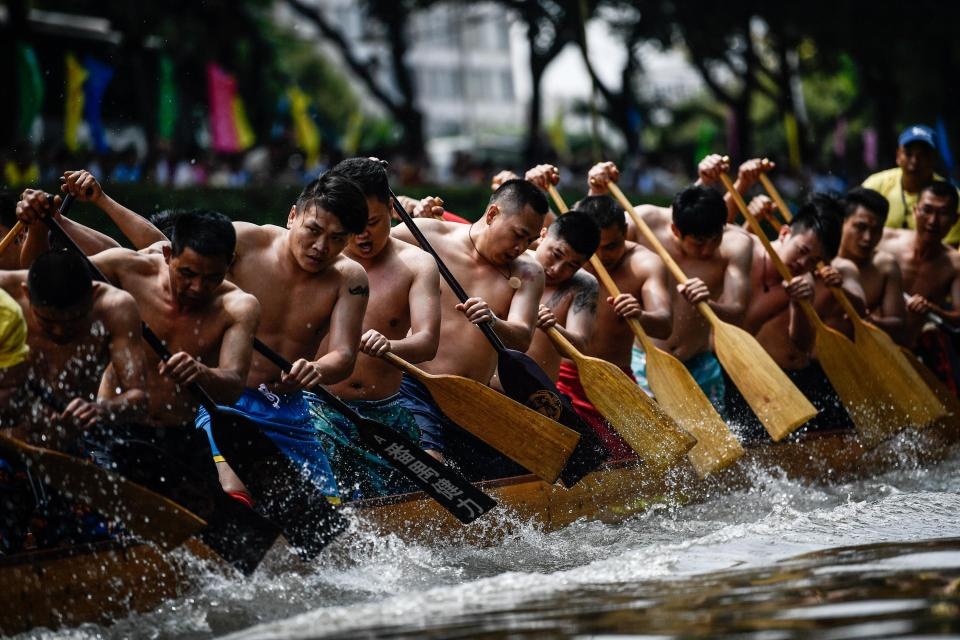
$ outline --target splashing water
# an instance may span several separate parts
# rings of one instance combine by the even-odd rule
[[[237,638],[395,637],[399,636],[454,637],[534,637],[632,633],[660,637],[744,634],[738,637],[857,637],[960,630],[960,538],[960,491],[960,455],[955,455],[928,470],[909,468],[867,480],[829,486],[800,484],[772,472],[753,470],[752,487],[693,506],[660,505],[617,525],[582,521],[548,534],[529,524],[515,523],[505,540],[490,549],[461,544],[426,545],[407,543],[392,535],[378,537],[357,526],[343,535],[311,566],[303,563],[285,549],[275,548],[256,575],[246,580],[197,567],[195,591],[146,614],[134,614],[107,627],[87,625],[54,634],[37,630],[31,637],[116,638],[212,637],[234,633]]]

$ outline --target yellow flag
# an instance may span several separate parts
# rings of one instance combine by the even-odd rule
[[[66,58],[66,82],[64,128],[64,138],[66,147],[71,151],[76,151],[78,146],[77,136],[80,123],[82,119],[84,104],[84,93],[83,88],[88,72],[72,53],[67,53]]]
[[[788,154],[791,167],[795,169],[799,169],[801,164],[801,155],[799,141],[798,125],[795,116],[791,113],[787,113],[784,117],[785,134],[788,148]]]
[[[553,119],[549,124],[547,128],[547,134],[554,149],[558,156],[562,158],[567,158],[570,153],[569,147],[564,126],[564,112],[561,107],[557,111]]]
[[[343,139],[343,150],[346,156],[352,156],[356,154],[360,144],[362,135],[362,129],[364,117],[362,111],[358,109],[352,113],[347,124]]]
[[[305,154],[305,161],[306,167],[311,168],[315,166],[319,160],[320,140],[319,130],[309,115],[309,97],[298,87],[292,86],[286,91],[290,101],[291,115],[293,121],[296,144]]]
[[[249,149],[255,142],[255,136],[246,114],[242,100],[238,95],[233,97],[232,105],[238,145],[241,150]]]

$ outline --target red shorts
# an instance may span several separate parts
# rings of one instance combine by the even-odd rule
[[[569,397],[575,410],[580,416],[595,432],[610,455],[611,459],[631,458],[637,455],[628,445],[613,429],[607,421],[596,409],[588,399],[579,379],[577,367],[567,360],[562,360],[556,385],[558,390]],[[636,381],[632,371],[628,368],[621,368],[631,379]]]

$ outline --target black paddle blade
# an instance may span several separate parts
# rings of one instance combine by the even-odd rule
[[[260,429],[255,423],[229,408],[217,407],[211,414],[211,429],[217,446],[236,474],[250,490],[257,503],[257,508],[279,526],[287,540],[306,559],[316,556],[340,533],[348,527],[346,520],[306,474],[279,449]]]
[[[464,524],[473,522],[498,504],[494,499],[470,483],[458,473],[440,462],[393,430],[375,421],[354,414],[348,417],[357,425],[360,436],[369,447],[398,470]]]
[[[534,360],[525,354],[515,350],[506,349],[498,353],[498,377],[506,395],[580,434],[581,438],[560,475],[560,481],[568,488],[600,466],[607,458],[607,453],[597,435],[578,415],[566,397],[558,391],[555,385]]]

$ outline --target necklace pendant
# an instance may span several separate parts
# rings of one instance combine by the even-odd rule
[[[519,277],[513,276],[508,279],[510,287],[516,290],[520,288],[522,283]]]

